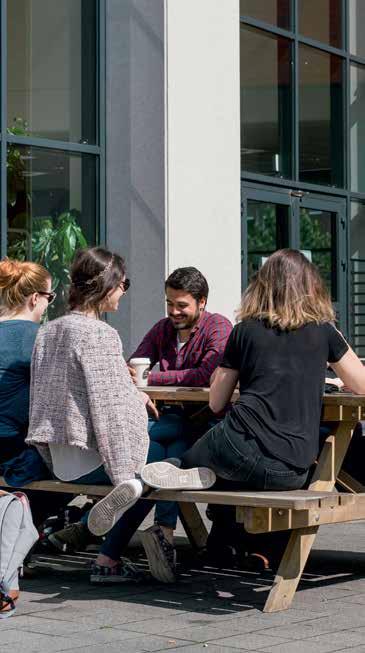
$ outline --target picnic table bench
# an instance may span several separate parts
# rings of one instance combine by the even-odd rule
[[[308,489],[295,491],[260,492],[204,491],[180,491],[156,490],[147,497],[151,500],[174,500],[178,502],[183,525],[192,544],[198,548],[205,547],[207,532],[196,504],[205,503],[236,506],[236,521],[243,524],[249,533],[264,533],[287,530],[292,531],[264,608],[264,612],[272,612],[286,609],[290,606],[320,525],[365,519],[365,488],[340,470],[349,445],[355,425],[359,421],[365,419],[365,396],[359,396],[336,393],[324,397],[322,420],[331,424],[331,433],[327,438],[322,449]],[[154,401],[173,403],[195,402],[205,404],[209,401],[209,389],[169,388],[144,388]],[[27,485],[24,489],[62,492],[72,494],[84,494],[95,497],[105,496],[110,490],[110,486],[82,485],[57,481],[38,481]],[[345,489],[346,493],[333,491],[336,481]],[[6,487],[4,480],[0,476],[0,487]]]

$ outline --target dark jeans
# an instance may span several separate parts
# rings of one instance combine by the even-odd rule
[[[34,524],[38,527],[51,515],[55,515],[69,503],[73,499],[73,495],[59,493],[34,491],[26,489],[22,491],[27,495],[30,505]],[[27,446],[24,442],[24,438],[10,437],[0,437],[0,464],[18,456],[22,453]]]
[[[177,409],[163,413],[158,421],[150,420],[148,426],[150,441],[147,463],[157,462],[172,457],[180,458],[185,451],[190,447],[191,441],[189,430],[189,425],[186,420],[183,412]],[[100,552],[117,561],[124,551],[135,532],[155,505],[154,501],[139,499],[118,521],[108,534],[105,541],[101,547]],[[178,506],[176,502],[159,501],[156,506],[155,521],[164,526],[175,528],[178,514]]]
[[[14,437],[0,437],[0,463],[8,461],[22,453],[26,447],[24,442],[24,438]]]
[[[198,466],[207,466],[217,474],[216,490],[293,490],[303,487],[308,477],[308,470],[300,470],[270,456],[260,448],[255,439],[244,434],[239,434],[233,438],[226,433],[223,420],[215,426],[194,444],[182,457],[182,467],[187,468]],[[287,544],[287,533],[277,534],[252,535],[245,532],[243,525],[236,523],[235,506],[210,505],[209,510],[213,523],[207,542],[207,551],[214,564],[227,564],[227,553],[232,551],[241,552],[259,551],[269,556],[271,561],[277,555],[279,560]]]
[[[202,466],[208,467],[216,473],[218,488],[257,490],[293,490],[301,488],[305,484],[308,474],[308,470],[299,469],[271,456],[262,450],[254,438],[246,434],[228,435],[225,428],[225,421],[223,420],[212,428],[189,449],[182,457],[182,467],[187,468]]]

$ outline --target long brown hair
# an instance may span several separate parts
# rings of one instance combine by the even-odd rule
[[[13,260],[6,258],[0,261],[0,315],[19,312],[24,306],[28,297],[34,293],[39,292],[46,292],[48,287],[48,282],[51,276],[47,270],[42,266],[33,262]]]
[[[97,315],[100,315],[102,303],[110,291],[116,289],[123,279],[125,275],[125,263],[123,258],[101,247],[80,249],[76,254],[71,269],[71,282],[68,302],[70,310],[77,308],[84,310],[90,309],[95,311]]]
[[[335,316],[330,297],[323,281],[316,267],[299,251],[291,249],[281,249],[272,254],[258,271],[243,295],[240,308],[237,312],[237,317],[239,321],[250,318],[254,318],[267,321],[270,326],[282,329],[295,329],[313,321],[317,324],[334,320]]]

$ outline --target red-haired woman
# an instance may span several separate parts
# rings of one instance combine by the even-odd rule
[[[49,303],[55,296],[51,289],[51,277],[47,270],[38,264],[4,259],[0,264],[0,465],[21,453],[26,447],[24,440],[27,434],[29,414],[30,371],[32,351],[41,318]],[[12,615],[15,610],[15,604],[19,596],[18,568],[38,536],[33,523],[27,499],[22,493],[15,495],[0,491],[0,619]]]

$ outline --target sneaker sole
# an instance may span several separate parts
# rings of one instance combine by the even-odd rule
[[[131,507],[138,499],[142,495],[132,486],[127,484],[123,484],[116,487],[104,498],[97,503],[91,510],[88,517],[88,528],[94,535],[101,536],[108,532],[113,526],[117,519],[118,512],[118,520],[125,511]]]
[[[161,552],[157,536],[154,536],[149,530],[141,532],[141,539],[147,558],[151,575],[157,580],[164,583],[172,583],[176,582],[176,576],[171,569],[170,566],[163,556],[161,556]]]
[[[146,465],[142,471],[141,476],[144,482],[151,487],[159,489],[178,490],[203,490],[212,487],[216,480],[216,476],[214,472],[208,468],[203,467],[199,467],[188,469],[180,469],[166,462],[159,462]]]

